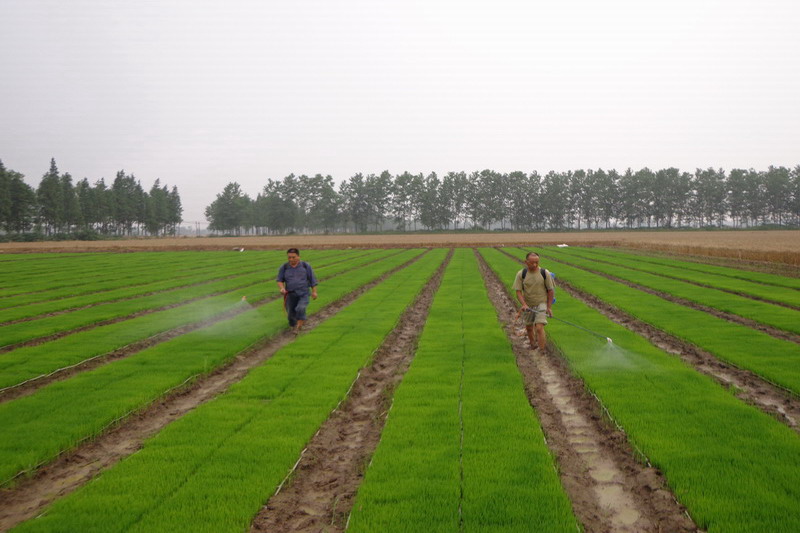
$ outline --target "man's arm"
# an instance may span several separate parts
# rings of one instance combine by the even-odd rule
[[[523,310],[528,309],[529,307],[524,298],[521,272],[522,271],[518,272],[512,285],[512,289],[516,291],[517,298],[521,305]]]
[[[276,280],[279,290],[281,294],[286,294],[285,283],[285,264],[280,267]]]
[[[306,264],[308,270],[310,285],[312,289],[311,293],[312,299],[317,299],[318,295],[317,294],[317,288],[318,282],[312,267],[307,263]]]
[[[553,316],[552,311],[552,304],[554,297],[554,290],[547,289],[547,315],[551,317]]]
[[[523,291],[519,290],[516,291],[517,298],[521,304],[522,305],[522,309],[525,310],[529,308],[529,307],[524,298],[524,296]]]

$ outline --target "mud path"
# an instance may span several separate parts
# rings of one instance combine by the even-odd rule
[[[255,518],[251,527],[252,532],[288,533],[343,532],[366,466],[379,441],[394,391],[410,365],[431,304],[440,284],[445,269],[452,255],[452,250],[412,305],[403,314],[396,328],[389,334],[376,352],[370,365],[361,370],[347,397],[322,426],[306,448],[288,481],[267,503]]]
[[[664,332],[606,303],[594,296],[579,290],[561,280],[559,286],[571,295],[604,314],[608,318],[647,339],[654,345],[668,353],[679,356],[682,360],[700,372],[712,378],[725,388],[733,388],[737,397],[769,414],[800,433],[800,397],[754,373],[725,362],[692,344]]]
[[[622,431],[611,423],[598,399],[589,393],[580,379],[573,375],[563,358],[556,355],[532,356],[526,336],[518,336],[513,325],[516,309],[503,284],[478,254],[478,258],[490,298],[496,308],[513,348],[529,400],[538,415],[549,447],[557,460],[562,483],[573,504],[573,510],[586,532],[686,532],[699,530],[669,490],[662,474],[655,468],[642,464]],[[554,346],[548,345],[549,354],[554,354]]]
[[[244,378],[251,369],[263,363],[282,347],[295,339],[291,332],[285,331],[242,352],[228,363],[206,376],[194,376],[140,412],[131,414],[118,421],[112,428],[96,438],[86,441],[71,452],[64,453],[51,463],[40,468],[30,477],[19,479],[13,488],[0,489],[0,531],[4,532],[38,515],[47,505],[79,488],[103,471],[140,449],[144,441],[157,433],[167,425],[198,406],[227,391],[230,386]],[[378,279],[359,288],[311,316],[304,326],[304,331],[308,332],[346,307],[364,293],[398,271],[419,260],[422,254],[386,273]]]
[[[721,319],[757,330],[776,338],[800,344],[800,335],[760,323],[750,319],[703,305],[699,303],[665,293],[607,274],[588,268],[576,265],[569,262],[552,258],[543,253],[542,256],[555,263],[560,263],[568,265],[622,284],[631,288],[653,295],[670,302],[704,312]]]

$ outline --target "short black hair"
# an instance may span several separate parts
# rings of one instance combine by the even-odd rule
[[[288,254],[290,253],[294,253],[298,255],[299,257],[300,253],[299,250],[296,248],[289,248],[286,253]]]
[[[532,255],[539,257],[539,254],[535,252],[531,251],[526,254],[525,259],[526,260]]]

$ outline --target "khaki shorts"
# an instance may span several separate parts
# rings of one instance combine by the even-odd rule
[[[530,310],[522,313],[523,323],[525,325],[543,324],[545,325],[548,323],[546,309],[547,311],[547,305],[543,303],[538,305],[536,308],[530,308]]]

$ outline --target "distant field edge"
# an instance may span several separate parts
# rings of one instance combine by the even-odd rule
[[[198,250],[232,251],[236,249],[253,250],[283,249],[288,247],[309,248],[434,247],[473,246],[530,246],[559,244],[631,248],[689,255],[779,263],[800,266],[800,230],[750,230],[616,231],[587,231],[544,233],[514,233],[498,232],[476,233],[417,233],[370,235],[320,235],[148,238],[107,241],[77,241],[14,243],[0,243],[0,254],[48,252],[66,252]]]

